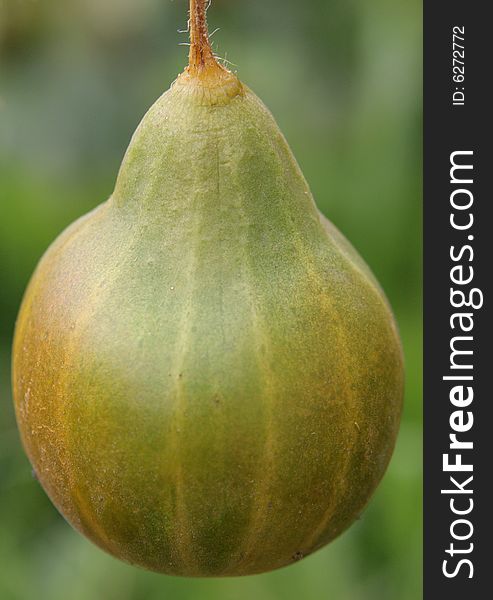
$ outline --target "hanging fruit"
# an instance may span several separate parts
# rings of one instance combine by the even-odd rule
[[[243,575],[267,571],[290,564],[333,540],[361,514],[389,462],[397,434],[402,402],[403,368],[400,342],[390,307],[370,270],[342,234],[318,212],[307,183],[272,115],[252,91],[216,60],[208,40],[204,0],[191,0],[189,66],[147,113],[130,143],[110,199],[69,227],[45,253],[29,285],[19,315],[15,334],[13,380],[17,418],[25,448],[41,484],[62,514],[78,530],[117,558],[163,573],[191,576]]]

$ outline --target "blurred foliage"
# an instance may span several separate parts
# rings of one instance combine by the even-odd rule
[[[407,385],[404,416],[396,451],[387,474],[362,519],[335,543],[293,566],[268,575],[226,580],[190,580],[161,576],[129,567],[102,553],[65,524],[34,479],[17,434],[10,395],[10,345],[16,313],[28,278],[46,247],[67,224],[109,196],[126,145],[144,111],[180,72],[186,61],[186,24],[186,0],[0,0],[0,583],[1,600],[114,600],[162,599],[267,600],[271,599],[414,600],[421,597],[421,60],[421,3],[385,0],[215,0],[209,15],[215,48],[272,109],[310,183],[319,206],[351,240],[372,267],[387,292],[400,325],[406,357]]]

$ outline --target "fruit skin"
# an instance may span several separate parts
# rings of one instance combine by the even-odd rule
[[[221,576],[259,573],[290,564],[333,540],[359,516],[385,471],[396,440],[402,403],[403,367],[400,343],[390,308],[366,265],[335,227],[320,217],[304,177],[270,113],[252,92],[230,75],[212,83],[196,81],[184,74],[151,108],[131,140],[111,199],[69,227],[46,252],[29,284],[18,319],[14,344],[13,383],[17,417],[25,449],[46,492],[69,522],[106,551],[126,561],[163,573],[191,576]]]

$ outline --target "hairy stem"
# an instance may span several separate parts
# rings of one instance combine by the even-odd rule
[[[207,6],[210,0],[190,0],[190,42],[191,40],[189,59],[189,72],[193,73],[197,73],[205,69],[218,65],[213,53],[209,38],[206,15]]]

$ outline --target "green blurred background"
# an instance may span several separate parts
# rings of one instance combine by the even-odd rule
[[[406,355],[407,385],[404,415],[396,451],[387,474],[362,519],[333,544],[294,566],[266,575],[235,579],[191,580],[154,575],[117,562],[74,532],[57,513],[35,480],[20,445],[10,398],[10,349],[15,316],[26,284],[35,264],[50,242],[72,221],[109,197],[127,143],[141,116],[185,66],[187,35],[176,30],[186,29],[187,0],[0,0],[0,595],[0,599],[81,600],[171,599],[258,600],[297,598],[343,600],[415,600],[421,597],[421,420],[421,3],[417,0],[215,0],[208,14],[215,48],[270,107],[298,159],[322,211],[346,234],[371,266],[391,299],[401,331]]]

